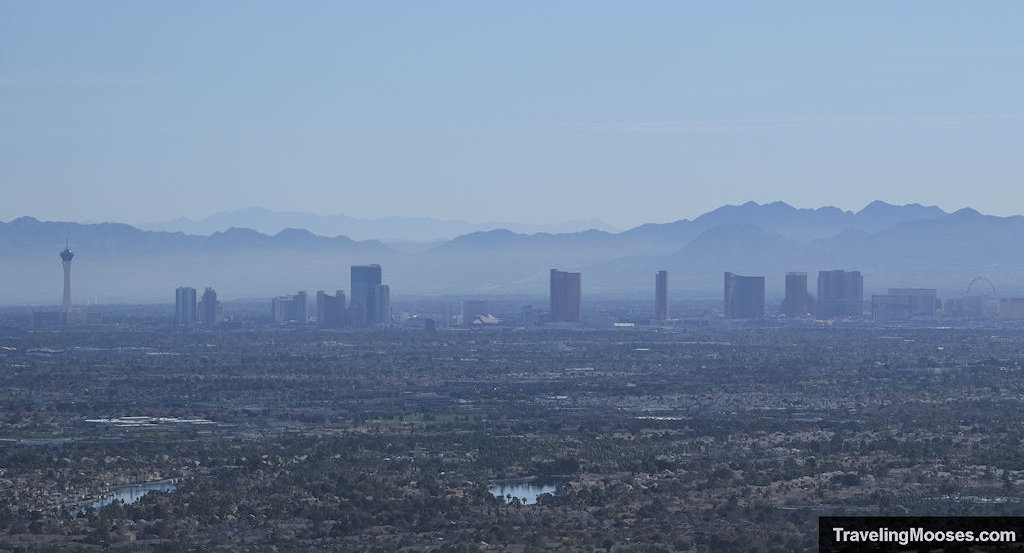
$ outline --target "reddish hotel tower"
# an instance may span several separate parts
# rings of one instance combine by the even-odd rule
[[[581,295],[581,273],[572,273],[559,271],[555,269],[550,270],[550,312],[552,321],[582,322]]]

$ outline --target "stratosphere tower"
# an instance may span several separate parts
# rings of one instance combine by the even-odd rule
[[[62,260],[64,273],[64,286],[63,293],[62,316],[63,322],[67,323],[71,309],[71,264],[74,254],[70,248],[67,240],[65,249],[60,252],[60,256]]]

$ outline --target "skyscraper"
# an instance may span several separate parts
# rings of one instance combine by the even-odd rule
[[[754,277],[736,275],[730,272],[724,272],[724,293],[725,317],[738,319],[745,318],[759,318],[765,315],[765,280],[763,276]]]
[[[328,295],[323,291],[317,291],[317,323],[320,328],[335,328],[344,326],[346,306],[345,294],[343,290],[338,290],[335,296]]]
[[[936,289],[904,288],[890,288],[887,295],[871,295],[871,306],[872,320],[879,322],[900,321],[919,319],[932,319],[936,317],[939,305]]]
[[[452,317],[452,308],[450,303],[446,301],[441,304],[440,309],[440,314],[439,327],[445,329],[446,329],[450,326]]]
[[[807,273],[803,272],[790,272],[785,274],[785,296],[782,306],[782,313],[788,317],[801,317],[807,314],[809,310],[807,282]]]
[[[199,310],[200,322],[205,325],[213,325],[219,322],[220,316],[220,305],[218,301],[216,292],[213,288],[207,287],[199,303]]]
[[[379,263],[369,265],[355,265],[350,268],[350,308],[349,313],[352,326],[361,327],[369,326],[379,322],[377,312],[378,303],[375,297],[375,288],[382,283],[382,271]]]
[[[559,271],[555,269],[550,269],[550,311],[552,321],[582,322],[581,291],[581,273],[572,273]]]
[[[309,321],[308,298],[308,294],[304,291],[298,291],[294,297],[294,302],[293,307],[294,313],[294,320],[298,321],[301,324],[305,324]]]
[[[59,253],[62,260],[64,276],[63,301],[62,306],[62,321],[66,323],[69,322],[69,316],[72,307],[71,302],[71,263],[74,255],[69,246],[69,244],[66,240],[66,248]]]
[[[656,278],[655,305],[655,319],[661,321],[667,320],[669,316],[668,307],[668,274],[666,270],[662,270],[657,273]]]
[[[379,284],[374,287],[373,299],[374,303],[373,318],[370,324],[389,326],[391,322],[390,287],[386,284]]]
[[[293,322],[301,324],[308,322],[308,298],[306,292],[301,291],[296,294],[291,296],[280,296],[272,300],[272,313],[273,319],[277,322]]]
[[[197,296],[195,288],[187,287],[180,287],[176,289],[176,299],[175,320],[176,324],[192,324],[196,322],[197,318]]]
[[[863,312],[863,279],[860,271],[831,270],[833,271],[819,271],[817,287],[817,301],[818,307],[816,314],[821,318],[844,317],[860,317]]]

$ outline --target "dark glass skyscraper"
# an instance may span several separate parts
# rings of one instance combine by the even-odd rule
[[[550,269],[550,312],[552,321],[577,322],[582,322],[581,295],[581,273],[571,273]]]
[[[668,275],[667,271],[663,270],[657,273],[656,278],[655,303],[655,320],[664,321],[669,318],[668,305]]]
[[[809,312],[809,308],[807,282],[807,274],[804,272],[790,272],[785,274],[785,296],[782,306],[782,313],[788,317],[801,317],[805,315]]]
[[[359,265],[351,266],[350,295],[350,321],[353,326],[360,327],[365,327],[381,322],[378,312],[378,301],[376,297],[376,287],[382,284],[382,271],[379,263],[369,265]]]
[[[860,317],[863,312],[863,279],[860,271],[831,270],[833,271],[819,271],[817,286],[817,301],[818,307],[816,314],[821,318],[844,317]]]
[[[765,315],[765,280],[763,276],[756,277],[736,275],[730,272],[724,272],[724,292],[725,318],[759,318]]]

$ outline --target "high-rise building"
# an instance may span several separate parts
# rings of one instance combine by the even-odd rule
[[[294,296],[280,296],[272,299],[272,317],[275,322],[285,322],[294,320],[291,315],[293,311]]]
[[[581,289],[581,273],[571,273],[550,269],[550,312],[552,321],[582,322]]]
[[[309,321],[308,294],[304,291],[298,291],[294,297],[293,310],[294,319],[301,324],[305,324]]]
[[[734,319],[755,318],[763,317],[765,313],[765,278],[761,276],[744,276],[736,275],[730,272],[724,272],[724,291],[725,317]]]
[[[379,264],[351,266],[351,278],[349,318],[351,326],[362,327],[390,324],[391,315],[390,298],[390,289],[388,285],[382,283],[382,272]]]
[[[217,297],[216,291],[213,288],[207,287],[199,303],[199,310],[200,322],[205,325],[213,325],[221,321],[222,315],[221,307]]]
[[[69,315],[72,309],[71,298],[71,263],[74,255],[69,246],[69,244],[66,240],[66,248],[59,253],[62,260],[63,267],[64,281],[62,311],[62,318],[65,323],[69,322]]]
[[[937,296],[937,289],[915,288],[890,288],[887,293],[890,295],[909,298],[910,316],[912,318],[931,319],[937,317],[938,312],[941,308],[941,301]]]
[[[295,322],[301,324],[308,322],[308,297],[305,291],[300,291],[296,295],[288,296],[280,296],[272,300],[272,311],[273,319],[277,322]]]
[[[381,325],[386,326],[391,324],[390,286],[386,284],[379,284],[374,287],[373,297],[374,304],[373,319],[369,322],[374,325]]]
[[[949,299],[944,301],[943,308],[944,316],[953,317],[982,318],[990,318],[996,316],[996,304],[990,300],[989,295],[975,295]]]
[[[382,272],[380,264],[360,265],[351,266],[350,273],[350,300],[349,319],[353,327],[365,327],[380,322],[377,313],[377,301],[375,297],[375,288],[382,283]]]
[[[863,279],[860,271],[831,270],[833,271],[819,271],[817,286],[817,307],[816,314],[822,318],[845,317],[860,317],[863,312]]]
[[[807,273],[803,272],[788,272],[785,276],[785,296],[782,306],[782,313],[788,317],[801,317],[807,315],[809,308],[807,281]]]
[[[441,304],[440,309],[440,317],[438,326],[441,328],[446,329],[450,326],[452,317],[452,305],[446,301]]]
[[[197,294],[195,288],[187,287],[180,287],[176,289],[176,298],[175,321],[178,325],[194,324],[197,320]]]
[[[317,324],[322,328],[337,328],[345,325],[346,300],[344,291],[338,290],[334,296],[329,295],[322,291],[317,291]]]
[[[1009,298],[1001,298],[999,302],[999,318],[1005,320],[1020,320],[1024,319],[1024,298],[1018,297],[1011,297]]]
[[[878,295],[871,295],[872,319],[877,322],[900,321],[919,319],[931,319],[936,317],[939,306],[936,289],[898,288],[890,288],[888,294]]]
[[[655,285],[655,319],[661,321],[665,321],[669,319],[668,302],[668,271],[662,270],[656,274]]]

